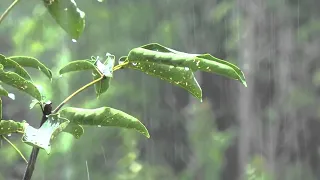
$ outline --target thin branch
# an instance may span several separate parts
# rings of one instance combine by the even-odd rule
[[[18,153],[23,159],[27,164],[28,162],[20,150],[8,139],[4,136],[1,137],[6,140]]]
[[[1,23],[8,14],[13,8],[20,0],[15,0],[5,11],[0,17],[0,25]]]

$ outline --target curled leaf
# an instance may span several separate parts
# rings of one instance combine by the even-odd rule
[[[95,109],[86,109],[80,108],[68,107],[60,111],[60,116],[67,119],[72,123],[80,125],[84,125],[107,126],[112,126],[125,128],[129,129],[133,129],[139,132],[149,138],[150,136],[148,131],[146,128],[139,120],[132,116],[126,113],[119,110],[108,107],[103,107]]]
[[[43,73],[50,79],[52,79],[52,74],[51,70],[38,60],[36,58],[25,56],[12,56],[7,58],[17,63],[21,66],[23,67],[27,67],[34,68],[39,70]]]
[[[67,119],[61,117],[60,118],[58,114],[51,114],[43,125],[38,129],[35,128],[31,126],[27,126],[25,129],[24,136],[23,134],[22,140],[24,143],[44,149],[47,153],[48,154],[50,154],[51,150],[51,143],[54,138],[61,132],[66,128],[69,122]]]

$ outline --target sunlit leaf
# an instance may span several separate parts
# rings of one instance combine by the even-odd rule
[[[109,77],[113,77],[113,69],[115,61],[115,60],[114,56],[109,53],[106,54],[107,57],[105,62],[103,63],[99,60],[96,61],[96,66],[97,68],[104,76]]]
[[[150,136],[147,129],[146,128],[139,120],[132,116],[126,113],[119,110],[108,107],[103,107],[95,109],[86,109],[80,108],[68,107],[60,111],[60,116],[70,120],[71,123],[82,125],[108,126],[123,127],[121,128],[133,129],[141,133],[147,137],[149,138]]]
[[[48,154],[50,154],[51,150],[51,144],[53,139],[61,132],[66,128],[69,122],[67,119],[61,117],[60,118],[58,114],[51,114],[43,125],[38,129],[34,128],[31,126],[27,126],[25,129],[24,136],[23,134],[22,140],[24,143],[44,149],[47,153]]]
[[[36,58],[24,56],[12,56],[8,58],[14,61],[19,64],[19,65],[23,67],[27,67],[34,68],[39,70],[43,73],[50,79],[52,79],[52,74],[51,70],[38,60]]]
[[[7,72],[3,70],[3,66],[1,67],[0,65],[0,81],[1,81],[6,84],[18,89],[30,95],[40,101],[41,99],[41,95],[39,91],[35,85],[31,82],[23,78],[17,74],[13,72]]]
[[[16,73],[25,79],[30,80],[31,80],[31,78],[27,71],[20,65],[16,62],[0,54],[0,63],[4,66],[4,70],[6,68],[14,69],[12,71]]]
[[[85,26],[85,13],[78,8],[75,1],[73,0],[43,0],[46,7],[51,15],[56,21],[71,37],[71,38],[76,40],[79,38],[83,31]]]
[[[14,133],[24,133],[25,129],[28,125],[29,124],[25,122],[27,121],[19,122],[18,122],[11,120],[0,120],[0,135],[4,135]]]
[[[82,134],[83,136],[84,131],[83,127],[80,125],[73,123],[69,123],[68,126],[62,131],[70,134],[71,134],[77,139],[79,139]]]
[[[146,73],[146,74],[154,76],[167,81],[171,83],[179,86],[185,89],[195,97],[201,100],[202,100],[202,91],[192,71],[188,68],[177,67],[161,64],[150,62],[139,63],[141,62],[137,63],[129,63],[126,67],[133,69],[139,70]]]
[[[114,58],[113,56],[109,56],[107,53],[107,57],[104,63],[101,63],[99,59],[96,62],[97,69],[101,72],[99,73],[96,69],[92,73],[94,81],[102,76],[99,74],[103,74],[104,75],[103,79],[94,85],[97,97],[106,92],[110,86],[110,84],[113,72],[112,67],[113,69],[115,59]]]
[[[157,44],[150,44],[144,46],[132,49],[129,53],[127,59],[131,62],[139,63],[143,63],[147,62],[160,64],[171,65],[177,67],[187,67],[194,71],[198,70],[217,74],[233,79],[238,80],[245,86],[247,86],[245,80],[244,76],[241,70],[233,64],[223,60],[214,57],[208,54],[198,55],[200,54],[189,54],[173,50]]]
[[[95,65],[91,62],[88,60],[78,60],[70,62],[69,63],[64,66],[64,67],[60,69],[59,73],[60,75],[71,72],[82,71],[87,70],[91,70],[95,69]]]

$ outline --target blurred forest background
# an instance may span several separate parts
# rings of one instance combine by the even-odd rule
[[[320,0],[152,0],[105,0],[101,2],[93,0],[77,0],[78,7],[86,13],[86,28],[78,42],[73,42],[46,11],[40,0],[21,0],[0,26],[0,52],[6,56],[23,55],[36,57],[52,68],[55,76],[52,83],[35,70],[34,77],[46,92],[46,96],[56,105],[75,90],[91,80],[90,72],[86,74],[76,73],[61,77],[58,76],[58,69],[70,61],[90,58],[97,55],[102,56],[107,52],[114,54],[118,57],[127,54],[130,49],[152,42],[156,42],[180,51],[192,53],[209,53],[217,57],[234,63],[240,67],[246,75],[248,87],[243,87],[239,82],[208,73],[196,73],[205,98],[202,103],[189,95],[185,90],[161,80],[133,70],[121,70],[116,72],[109,91],[97,100],[92,87],[71,101],[70,106],[89,108],[109,106],[122,110],[139,118],[149,129],[151,138],[147,139],[135,131],[117,128],[85,128],[85,134],[77,141],[71,135],[63,134],[53,145],[53,152],[49,156],[41,150],[37,163],[33,179],[40,180],[191,180],[320,180],[320,51]],[[4,119],[26,120],[36,127],[39,123],[41,114],[39,109],[28,110],[31,97],[16,91],[16,101],[4,98]],[[10,146],[3,140],[0,150],[0,180],[11,180],[22,179],[26,164]],[[32,148],[20,142],[20,136],[13,135],[9,137],[28,158]],[[0,9],[1,14],[11,4],[12,0],[1,0]]]

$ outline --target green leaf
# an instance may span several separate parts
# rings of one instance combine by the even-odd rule
[[[46,7],[51,15],[56,21],[71,37],[71,38],[76,40],[79,38],[83,31],[85,27],[85,13],[78,8],[74,0],[43,0]]]
[[[30,95],[40,101],[41,101],[41,95],[39,91],[35,85],[31,82],[25,79],[19,75],[13,72],[7,72],[3,70],[3,66],[0,66],[0,81],[1,81],[6,84],[18,89]]]
[[[52,74],[51,70],[38,60],[32,57],[22,56],[10,56],[12,57],[8,57],[8,59],[12,59],[11,60],[16,62],[17,63],[21,66],[23,67],[27,67],[34,68],[39,70],[43,73],[51,80],[52,78]]]
[[[80,125],[84,125],[107,126],[113,126],[136,130],[144,135],[149,138],[150,136],[148,131],[146,128],[139,120],[132,116],[126,113],[119,110],[108,107],[103,107],[95,109],[86,109],[80,108],[68,107],[60,111],[60,116],[67,119],[72,123],[74,123]]]
[[[171,83],[179,86],[185,89],[195,97],[201,100],[202,100],[202,91],[192,71],[188,68],[176,67],[162,64],[158,64],[150,62],[146,62],[142,63],[129,63],[126,67],[144,72],[149,75],[151,75],[167,81]]]
[[[0,84],[0,96],[8,96],[9,94]]]
[[[93,75],[93,79],[95,80],[101,77],[101,73],[102,74],[104,75],[103,79],[94,85],[95,87],[96,94],[99,99],[100,95],[106,92],[110,86],[111,79],[113,75],[113,69],[114,63],[115,61],[114,56],[110,55],[107,53],[106,55],[107,57],[104,63],[101,63],[98,59],[95,63],[97,67],[98,68],[94,70],[92,74]],[[98,71],[99,69],[99,73]]]
[[[241,70],[233,64],[223,60],[214,57],[208,54],[198,55],[200,54],[190,54],[177,51],[165,47],[157,44],[151,44],[132,49],[129,53],[127,58],[129,62],[143,63],[147,62],[160,64],[171,65],[177,67],[187,67],[194,71],[198,70],[218,74],[232,79],[239,80],[245,87],[246,85],[245,78]]]
[[[43,125],[38,129],[34,128],[31,126],[27,126],[25,129],[24,136],[23,134],[22,140],[24,143],[44,149],[47,153],[48,154],[50,154],[51,150],[51,144],[53,139],[61,132],[66,128],[69,122],[70,121],[64,118],[60,117],[59,118],[59,114],[51,114]]]
[[[0,62],[4,67],[5,68],[13,68],[14,70],[13,72],[17,73],[17,74],[26,79],[32,81],[30,76],[26,70],[16,62],[0,54]]]
[[[2,116],[2,100],[0,96],[0,122],[1,124]]]
[[[62,131],[70,134],[71,134],[77,139],[81,138],[79,137],[83,135],[84,131],[83,127],[80,125],[73,123],[69,123],[68,126]]]
[[[69,63],[64,66],[64,67],[60,69],[59,74],[61,75],[66,73],[79,71],[90,70],[95,69],[95,65],[91,62],[88,60],[77,60],[75,61],[69,62]]]
[[[11,120],[0,120],[0,135],[4,135],[14,133],[24,133],[25,129],[28,125],[29,124],[25,122],[27,121],[19,122],[18,122]]]

